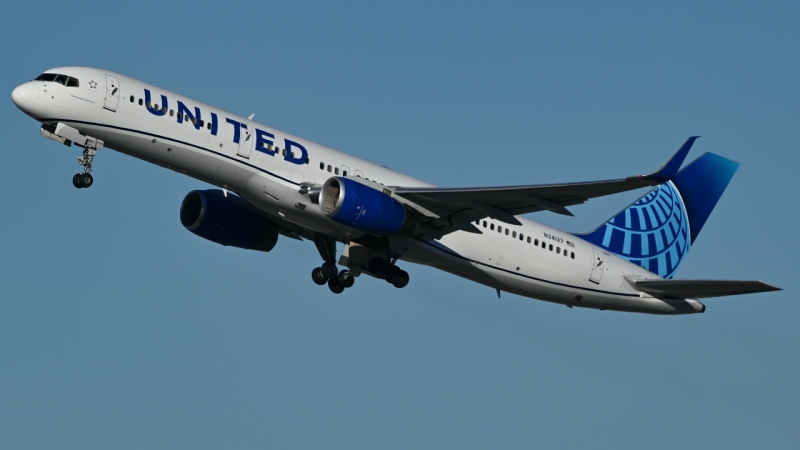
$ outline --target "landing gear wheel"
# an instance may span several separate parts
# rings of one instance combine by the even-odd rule
[[[332,293],[338,294],[342,293],[345,289],[346,288],[337,282],[339,281],[335,278],[333,278],[328,281],[328,286]]]
[[[322,285],[326,284],[328,280],[325,276],[322,269],[318,267],[312,270],[312,280],[318,285]]]
[[[75,174],[72,180],[74,187],[78,188],[82,188],[82,186],[80,183],[80,174]]]
[[[337,277],[338,284],[342,285],[343,287],[348,288],[353,287],[355,279],[349,270],[344,270],[340,271]]]
[[[338,270],[335,263],[331,261],[328,261],[323,264],[321,268],[322,272],[327,279],[331,280],[335,280],[338,274]]]
[[[93,185],[93,178],[91,174],[87,173],[82,173],[77,175],[78,179],[78,184],[83,188],[87,188]]]
[[[397,288],[402,288],[408,285],[410,279],[409,275],[406,271],[400,270],[391,277],[391,284]]]

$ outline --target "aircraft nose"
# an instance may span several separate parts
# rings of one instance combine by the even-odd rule
[[[17,87],[12,91],[11,98],[15,105],[21,110],[26,113],[30,113],[34,107],[38,98],[39,92],[38,84],[34,82],[27,82]]]

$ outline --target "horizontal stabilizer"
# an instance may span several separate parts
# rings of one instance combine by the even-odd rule
[[[647,279],[645,280],[629,280],[635,289],[657,297],[676,298],[704,298],[765,292],[782,290],[762,281],[720,280],[687,280]]]

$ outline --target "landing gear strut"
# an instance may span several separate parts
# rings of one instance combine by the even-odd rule
[[[92,170],[92,165],[94,157],[98,149],[98,141],[93,138],[87,138],[84,148],[82,156],[78,158],[78,163],[85,168],[73,177],[73,185],[77,188],[87,188],[93,185],[93,178],[90,173]]]

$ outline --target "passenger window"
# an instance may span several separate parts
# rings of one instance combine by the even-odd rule
[[[172,117],[174,116],[174,110],[170,110],[169,112],[169,116]]]
[[[79,81],[75,78],[70,77],[67,82],[67,86],[70,87],[79,87]]]
[[[547,246],[545,242],[543,240],[541,243],[542,248],[545,249],[547,248]]]
[[[146,102],[146,106],[149,110],[151,108],[151,104],[150,102]]]
[[[207,129],[210,130],[211,130],[211,125],[213,124],[209,123],[207,125]]]
[[[529,243],[531,243],[531,238],[529,235],[527,238],[527,243],[531,244]],[[538,246],[538,243],[537,244]]]
[[[143,105],[143,99],[140,98],[138,102],[138,103],[140,106]]]
[[[493,224],[491,224],[490,227],[491,230],[494,230],[495,229],[495,225]]]
[[[334,169],[334,174],[337,175],[339,174],[339,168],[337,167],[335,168]]]
[[[130,102],[133,103],[135,102],[135,100],[134,96],[130,96]]]
[[[55,78],[55,82],[59,84],[66,85],[67,83],[67,79],[68,77],[64,75],[58,75],[56,79]]]
[[[325,166],[324,162],[320,162],[320,170],[324,170]]]
[[[327,167],[327,172],[330,172],[328,173],[332,172],[332,167],[333,166],[329,165]]]
[[[485,221],[483,221],[483,227],[486,228],[487,226],[487,222]]]
[[[512,237],[515,238],[517,237],[517,233],[515,230],[512,234]]]
[[[346,170],[343,170],[342,172],[343,176],[347,176],[348,174]]]
[[[561,247],[556,247],[556,253],[559,254],[561,253],[560,248]]]
[[[507,227],[505,230],[505,235],[509,235],[509,230]]]
[[[575,259],[575,253],[573,252],[571,252],[571,259]]]
[[[200,120],[200,126],[201,128],[205,126],[205,124],[203,120]]]
[[[553,251],[553,246],[551,243],[549,246],[549,250],[552,251]]]
[[[498,226],[498,232],[501,233],[502,233],[502,226]]]

